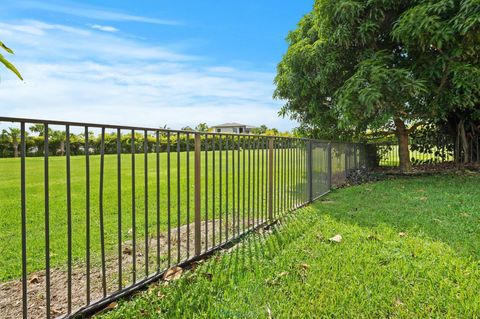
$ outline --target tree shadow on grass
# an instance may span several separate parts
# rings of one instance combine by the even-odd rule
[[[480,259],[480,192],[476,190],[480,182],[480,176],[474,177],[443,176],[401,178],[358,186],[335,191],[312,206],[318,213],[343,223],[351,224],[369,228],[375,231],[383,227],[389,227],[398,232],[402,232],[422,238],[440,241],[449,245],[461,256]]]

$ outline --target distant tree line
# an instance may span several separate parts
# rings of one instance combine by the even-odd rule
[[[158,144],[156,133],[150,132],[147,135],[147,148],[148,152],[156,152],[158,147],[158,152],[166,152],[170,145],[170,151],[174,152],[178,149],[182,151],[194,149],[194,136],[193,132],[187,132],[192,129],[184,128],[185,132],[169,132],[163,131],[158,134]],[[203,150],[221,149],[225,150],[228,137],[228,145],[229,149],[265,147],[267,146],[257,139],[240,139],[234,135],[209,135],[207,136],[202,134],[201,138]],[[21,154],[21,134],[20,129],[16,128],[3,129],[0,135],[0,157],[19,157]],[[26,133],[26,156],[44,156],[45,152],[45,132],[43,124],[37,124],[29,127],[29,129]],[[67,136],[65,130],[54,130],[49,127],[48,134],[48,154],[51,156],[64,156],[66,153]],[[85,133],[70,133],[69,139],[71,155],[84,155],[86,152],[85,144],[86,145]],[[89,154],[100,154],[102,139],[100,133],[89,132],[88,137],[88,148]],[[117,153],[117,134],[108,132],[104,138],[104,153],[111,154]],[[132,136],[131,132],[123,131],[120,136],[120,149],[122,153],[132,153]],[[137,131],[134,136],[134,144],[133,148],[136,153],[141,153],[145,151],[145,136],[143,132]],[[278,135],[289,136],[288,132],[280,134],[277,130],[262,129],[258,134],[269,135]],[[249,147],[249,142],[252,143]]]

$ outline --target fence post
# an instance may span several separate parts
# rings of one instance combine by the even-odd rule
[[[327,152],[327,156],[328,156],[327,160],[327,164],[328,184],[328,189],[330,190],[332,186],[332,147],[331,143],[328,143]]]
[[[274,163],[274,139],[271,137],[268,144],[269,150],[269,177],[268,184],[269,182],[268,203],[268,208],[269,220],[273,222],[273,192],[274,190],[273,185]]]
[[[480,163],[480,136],[477,136],[476,147],[477,159],[477,163]]]
[[[194,207],[195,215],[194,236],[195,256],[201,255],[201,137],[199,133],[195,133],[194,161]]]
[[[357,144],[355,144],[353,145],[354,151],[354,167],[355,165],[354,169],[359,169],[357,154]]]
[[[313,149],[312,144],[312,140],[308,140],[307,155],[307,173],[308,189],[308,193],[309,203],[313,202],[313,173],[312,152]]]
[[[345,172],[345,178],[349,177],[348,176],[348,173],[350,165],[350,158],[349,160],[350,152],[350,145],[346,143],[344,145],[345,164],[345,169],[344,174]]]

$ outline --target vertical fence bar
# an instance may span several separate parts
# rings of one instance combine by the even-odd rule
[[[171,154],[170,137],[170,132],[167,132],[167,249],[168,267],[172,266],[171,265]]]
[[[286,200],[286,163],[285,159],[287,140],[283,139],[282,139],[282,148],[281,153],[282,160],[281,158],[282,164],[282,168],[281,181],[282,189],[281,210],[284,214],[286,205],[285,206]]]
[[[232,174],[232,238],[236,237],[235,236],[236,226],[236,190],[235,185],[236,187],[235,178],[235,148],[236,150],[235,144],[235,140],[234,136],[231,137],[232,151],[232,156],[231,154],[232,160],[231,170]]]
[[[296,205],[297,198],[296,193],[297,171],[296,153],[296,149],[297,145],[296,144],[296,140],[293,140],[292,143],[292,191],[292,209],[294,209]]]
[[[180,230],[181,226],[181,191],[181,166],[180,153],[181,147],[180,143],[181,137],[180,133],[177,133],[177,263],[179,263],[181,259],[181,234]]]
[[[251,219],[250,214],[251,216],[251,148],[252,144],[251,141],[252,137],[248,137],[248,180],[247,193],[248,191],[247,200],[247,226],[248,230],[250,227]]]
[[[135,130],[131,130],[131,160],[132,182],[132,196],[131,200],[132,212],[132,278],[132,283],[135,284],[136,282],[136,203],[135,180]]]
[[[327,150],[327,175],[328,181],[327,179],[328,185],[328,186],[329,191],[332,187],[332,148],[332,144],[330,143],[328,143]]]
[[[237,236],[241,235],[240,234],[240,210],[241,212],[240,203],[241,203],[240,199],[240,195],[241,181],[240,183],[241,177],[240,179],[241,173],[241,168],[240,145],[240,136],[237,136]]]
[[[298,140],[295,140],[294,143],[294,205],[293,207],[295,210],[298,205],[299,198],[298,194],[299,176],[299,169],[298,150]]]
[[[50,221],[49,188],[49,127],[47,122],[44,125],[44,184],[45,210],[45,263],[46,261],[45,269],[46,279],[45,277],[46,294],[45,298],[46,306],[46,318],[50,318],[51,293],[50,292],[50,233],[49,235]]]
[[[160,233],[160,139],[160,135],[159,131],[156,131],[156,145],[155,149],[156,157],[156,234],[157,240],[156,244],[157,248],[156,260],[157,266],[157,273],[160,272],[161,267],[160,266],[160,254],[161,256],[160,250],[161,245],[160,238],[161,238]]]
[[[204,190],[205,196],[205,218],[204,222],[205,236],[205,251],[209,250],[208,249],[208,134],[205,134],[204,152],[205,162],[204,172],[205,186]]]
[[[245,174],[246,176],[246,169],[245,171],[246,165],[246,160],[245,162],[246,157],[246,153],[245,146],[246,146],[245,141],[245,137],[243,137],[242,140],[242,213],[243,227],[242,232],[245,232],[245,225],[246,227],[245,219],[246,211],[245,213],[246,206],[245,204],[246,200],[246,196],[247,197],[245,192],[246,190],[246,179]]]
[[[225,185],[226,190],[225,195],[225,208],[226,206],[225,215],[225,240],[229,240],[229,231],[228,233],[229,227],[229,177],[229,169],[228,171],[229,165],[229,138],[226,134],[225,139],[226,160],[225,164],[226,168],[225,169],[225,180],[226,178]]]
[[[273,185],[274,179],[274,141],[273,137],[268,139],[269,157],[269,165],[268,163],[269,168],[268,179],[269,177],[268,184],[268,209],[269,221],[272,222],[273,220],[273,199],[274,183]]]
[[[476,145],[477,159],[477,163],[479,163],[480,161],[480,137],[478,136],[477,135]]]
[[[122,205],[121,201],[122,189],[121,184],[122,180],[121,175],[121,151],[122,153],[121,144],[121,130],[117,129],[117,163],[117,224],[117,238],[118,244],[117,250],[118,256],[118,289],[121,290],[123,286],[122,281],[123,281],[122,266]]]
[[[211,142],[212,148],[211,146],[212,154],[212,225],[212,237],[213,235],[212,243],[212,247],[216,247],[216,215],[215,211],[216,207],[215,202],[216,202],[215,193],[216,178],[215,173],[216,172],[215,167],[216,167],[215,162],[216,157],[215,154],[215,148],[216,150],[215,144],[216,138],[215,140],[215,135],[212,135],[212,144]]]
[[[71,172],[70,149],[70,127],[68,124],[66,127],[66,182],[67,190],[66,188],[67,196],[67,314],[70,314],[72,310],[72,217],[71,194]]]
[[[144,253],[145,261],[145,277],[148,277],[149,273],[149,247],[148,224],[149,220],[148,217],[149,213],[148,212],[148,131],[144,129],[144,231],[145,255]]]
[[[264,198],[265,176],[266,174],[265,169],[266,160],[265,159],[265,145],[266,143],[265,138],[261,138],[261,158],[262,156],[261,165],[261,187],[260,198],[261,222],[263,223],[265,220],[265,196]]]
[[[303,166],[304,192],[304,204],[310,202],[310,196],[313,200],[313,193],[311,197],[310,194],[310,174],[309,165],[310,161],[309,157],[310,141],[308,140],[309,141],[304,141],[303,150]]]
[[[27,290],[27,255],[26,248],[27,250],[26,229],[26,163],[25,159],[26,155],[26,144],[25,123],[21,121],[21,188],[21,224],[22,258],[22,310],[23,318],[26,319],[28,315],[27,312],[28,307]]]
[[[105,139],[105,129],[106,128],[102,127],[101,134],[100,157],[100,175],[99,198],[99,203],[100,225],[100,233],[101,255],[101,263],[102,279],[102,283],[103,297],[106,297],[107,293],[106,280],[106,274],[105,251],[104,226],[104,205],[103,201],[104,193],[104,167]]]
[[[90,162],[89,155],[90,151],[89,140],[89,133],[88,128],[86,125],[84,134],[85,136],[85,158],[86,180],[86,304],[89,305],[90,303]]]
[[[310,204],[313,200],[313,156],[312,151],[313,153],[313,147],[312,143],[314,143],[310,140],[309,139],[307,146],[307,168],[308,188],[308,201]]]
[[[187,173],[186,180],[186,202],[187,218],[186,216],[187,222],[187,236],[186,251],[187,259],[189,259],[190,255],[190,134],[186,132],[186,175]]]
[[[256,182],[258,179],[258,162],[257,158],[258,152],[258,137],[253,138],[253,148],[252,155],[253,159],[252,166],[252,210],[253,226],[256,226],[256,222],[258,221],[258,182]]]
[[[194,189],[195,199],[194,197],[195,205],[195,234],[194,238],[195,242],[195,255],[197,256],[201,254],[201,138],[199,133],[195,133],[195,141],[194,176]]]
[[[281,188],[282,186],[280,182],[282,173],[281,170],[282,167],[281,162],[281,151],[282,139],[280,138],[276,138],[274,143],[275,163],[275,176],[274,180],[275,184],[275,190],[274,194],[275,202],[275,208],[274,212],[275,214],[275,218],[277,218],[281,213],[280,207],[281,199]]]
[[[222,161],[222,152],[223,154],[222,147],[222,141],[223,139],[221,135],[219,137],[219,216],[219,241],[222,242],[222,222],[223,222],[222,218],[223,212],[222,214],[223,209],[222,200],[223,189],[222,184],[223,186],[222,168]]]
[[[291,206],[291,174],[292,170],[291,163],[291,157],[290,159],[291,153],[291,143],[292,143],[291,139],[287,139],[286,159],[286,175],[287,173],[286,182],[287,186],[286,193],[286,210],[289,211]]]

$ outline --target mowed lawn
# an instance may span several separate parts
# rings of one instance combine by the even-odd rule
[[[228,214],[243,212],[243,195],[247,199],[250,193],[250,212],[260,218],[259,213],[267,214],[267,150],[250,151],[250,169],[248,163],[249,151],[236,152],[229,151],[227,168],[227,152],[215,152],[215,167],[213,163],[214,152],[202,152],[202,219],[218,219],[221,212],[224,219],[228,206]],[[21,224],[20,159],[0,159],[0,256],[0,282],[21,277]],[[170,156],[170,183],[167,171],[168,160],[166,152],[160,154],[159,190],[160,228],[163,233],[168,229],[167,220],[169,208],[168,192],[170,192],[170,220],[172,228],[193,222],[194,210],[194,154],[190,151],[188,164],[190,174],[187,174],[187,152],[181,152],[179,158],[174,151]],[[43,158],[26,158],[27,237],[27,267],[29,273],[45,269],[45,219],[44,164]],[[67,206],[66,157],[49,157],[50,256],[52,267],[66,267],[67,255]],[[145,234],[145,218],[147,214],[149,237],[155,237],[157,226],[157,197],[156,154],[149,154],[147,162],[148,192],[145,192],[145,159],[143,154],[136,154],[135,159],[135,199],[136,233],[138,245],[142,245]],[[73,263],[84,264],[86,252],[86,170],[85,156],[71,156],[72,244]],[[104,175],[104,220],[106,252],[110,255],[116,253],[118,232],[117,155],[106,155]],[[93,154],[90,158],[90,222],[92,263],[98,264],[100,256],[100,210],[99,201],[100,169],[100,156]],[[132,156],[124,153],[121,160],[121,202],[122,242],[132,241]],[[277,188],[287,196],[297,196],[299,202],[306,199],[305,172],[298,170],[293,173],[282,174],[286,181]],[[282,154],[278,153],[278,159],[283,158],[285,171],[305,162],[305,157],[299,158],[295,164],[287,161],[286,150],[282,150]],[[148,194],[147,213],[145,209],[146,193]],[[292,182],[286,183],[287,177]]]
[[[333,317],[343,318],[478,318],[480,314],[480,202],[480,175],[467,173],[394,179],[337,190],[313,205],[288,216],[273,232],[259,232],[250,236],[234,249],[220,253],[197,267],[195,271],[185,271],[181,279],[152,287],[129,301],[120,302],[117,308],[98,317],[106,319],[119,318],[293,318]],[[343,238],[339,243],[328,240],[337,234]]]

